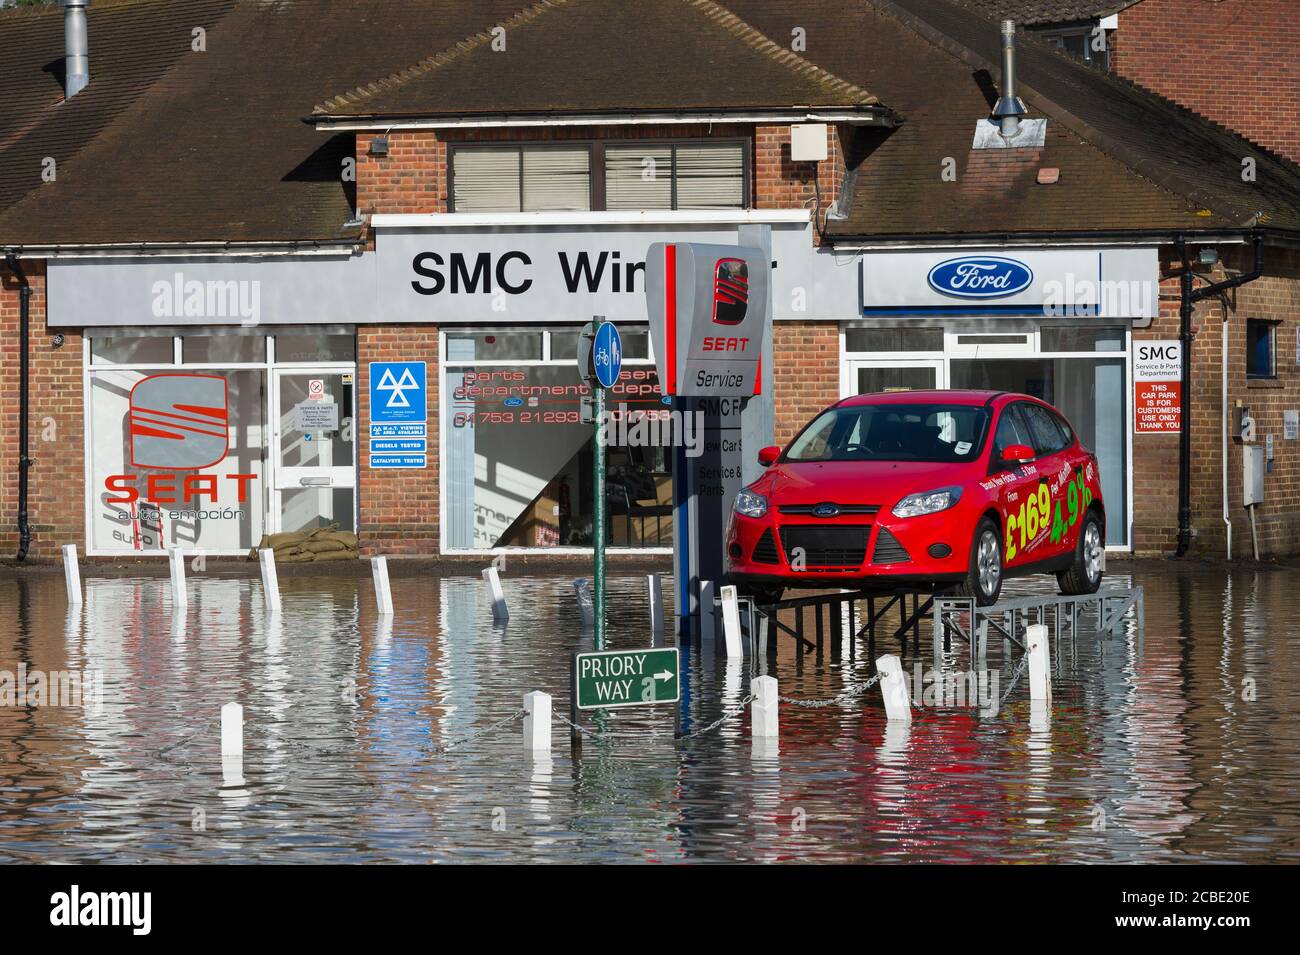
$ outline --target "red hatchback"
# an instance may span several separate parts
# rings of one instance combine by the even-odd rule
[[[784,449],[765,447],[758,458],[770,470],[736,497],[727,544],[729,577],[761,600],[775,600],[786,587],[854,586],[960,590],[986,606],[997,601],[1005,577],[1055,572],[1063,594],[1096,592],[1103,574],[1105,520],[1097,461],[1057,410],[1033,397],[1002,392],[937,390],[869,394],[845,399],[820,414]]]

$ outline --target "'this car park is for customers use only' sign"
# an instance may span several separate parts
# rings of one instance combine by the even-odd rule
[[[1135,341],[1134,374],[1134,433],[1176,433],[1180,431],[1182,411],[1181,378],[1181,344],[1178,340]]]

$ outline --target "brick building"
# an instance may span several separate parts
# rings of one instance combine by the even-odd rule
[[[1292,165],[1152,94],[1065,57],[1031,36],[1020,40],[1024,144],[989,140],[988,117],[999,81],[997,23],[949,0],[787,4],[771,0],[444,4],[239,3],[232,0],[103,2],[90,8],[90,84],[67,100],[45,65],[63,56],[62,10],[0,11],[0,51],[16,89],[0,116],[0,247],[15,256],[0,293],[6,440],[0,443],[0,510],[19,513],[20,269],[28,282],[29,554],[45,558],[71,540],[95,555],[145,554],[174,543],[233,554],[255,545],[263,533],[332,524],[358,531],[365,551],[466,556],[513,548],[582,552],[591,543],[590,428],[577,421],[576,329],[595,313],[624,327],[625,375],[616,398],[635,411],[661,407],[638,276],[646,245],[663,238],[731,242],[755,226],[771,229],[776,295],[772,374],[776,442],[785,442],[820,408],[860,389],[965,385],[1034,392],[1061,406],[1102,457],[1114,552],[1167,553],[1179,544],[1179,466],[1188,461],[1186,544],[1193,552],[1224,553],[1223,475],[1236,556],[1250,552],[1236,405],[1249,406],[1259,446],[1272,434],[1265,500],[1254,513],[1262,554],[1293,553],[1300,441],[1285,437],[1300,391],[1290,354],[1300,293],[1300,172]],[[614,448],[607,460],[617,504],[606,536],[614,548],[660,553],[672,539],[665,449]],[[1186,455],[1177,430],[1139,430],[1141,344],[1181,340],[1190,346]],[[1038,284],[993,304],[938,298],[926,274],[950,259],[985,255],[1027,263]],[[151,458],[130,440],[132,427],[213,428],[196,394],[212,387],[225,396],[226,455],[213,464]],[[1251,270],[1259,246],[1263,276],[1195,306],[1187,330],[1179,317],[1181,247],[1197,288]],[[792,159],[791,127],[813,127],[826,141],[825,158]],[[1228,335],[1228,456],[1223,458],[1221,336]],[[164,389],[152,406],[139,400],[137,385],[152,378]],[[1050,297],[1096,277],[1095,297]]]

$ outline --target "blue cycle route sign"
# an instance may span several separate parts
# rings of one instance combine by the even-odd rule
[[[595,374],[601,387],[607,389],[612,388],[620,376],[622,359],[621,338],[615,324],[606,321],[597,328],[592,348],[592,363]]]

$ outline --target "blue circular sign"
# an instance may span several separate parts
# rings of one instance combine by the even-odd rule
[[[519,397],[507,397],[503,403],[505,407],[518,407],[523,405],[523,399]]]
[[[606,322],[600,325],[596,332],[592,347],[592,365],[600,386],[607,389],[612,388],[620,376],[622,359],[621,338],[614,324]]]

